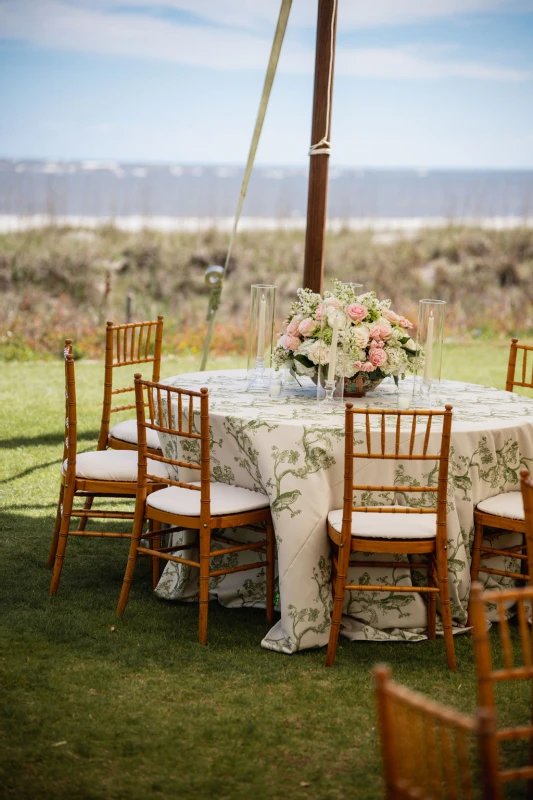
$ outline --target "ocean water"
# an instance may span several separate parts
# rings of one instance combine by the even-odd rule
[[[228,228],[236,208],[244,167],[215,166],[124,164],[113,161],[18,161],[0,159],[0,224],[4,229],[49,221],[51,217],[95,224],[106,219],[120,220],[122,227],[134,228],[151,221],[159,227],[192,229],[216,224]],[[338,225],[409,228],[427,224],[445,224],[454,220],[478,220],[487,225],[506,227],[533,219],[533,170],[422,170],[362,169],[330,167],[328,214],[333,226]],[[258,167],[254,171],[243,210],[244,225],[248,227],[302,227],[305,223],[308,171],[306,167]]]

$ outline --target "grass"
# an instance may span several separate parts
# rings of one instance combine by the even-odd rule
[[[197,645],[197,606],[159,601],[152,595],[147,565],[139,567],[127,611],[120,621],[113,615],[127,557],[125,542],[79,540],[70,542],[58,596],[48,597],[50,574],[45,566],[55,511],[63,431],[63,371],[61,363],[3,364],[0,399],[2,404],[0,478],[3,556],[0,565],[0,669],[1,673],[0,794],[7,798],[56,798],[92,800],[200,798],[239,800],[251,797],[375,800],[383,795],[370,668],[377,662],[388,661],[397,680],[468,713],[475,708],[475,685],[471,637],[456,637],[458,673],[447,672],[443,641],[402,644],[340,642],[335,669],[324,669],[325,651],[306,651],[289,657],[262,650],[259,643],[266,630],[263,612],[254,609],[230,610],[211,603],[208,647]],[[486,344],[445,346],[444,376],[503,386],[508,347]],[[103,373],[102,363],[76,363],[79,403],[80,449],[94,448],[98,429]],[[531,695],[526,684],[502,687],[502,721],[525,723]],[[166,359],[163,376],[196,368],[195,359]],[[243,361],[218,359],[217,366],[239,366]],[[513,744],[508,762],[519,757],[519,745]]]

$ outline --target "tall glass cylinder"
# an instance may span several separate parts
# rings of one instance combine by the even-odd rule
[[[320,317],[320,337],[316,346],[314,357],[317,364],[317,399],[318,403],[327,405],[343,401],[344,393],[345,362],[344,353],[344,334],[346,327],[346,315],[344,309],[336,302],[336,298],[328,298],[319,306],[318,313]]]
[[[251,285],[251,297],[247,370],[248,388],[260,391],[268,391],[269,385],[269,373],[274,340],[275,301],[276,297],[276,285]]]
[[[417,342],[420,349],[420,355],[418,359],[416,373],[416,389],[421,399],[438,402],[440,388],[443,336],[446,302],[441,300],[423,299],[419,301],[419,314],[418,319]]]

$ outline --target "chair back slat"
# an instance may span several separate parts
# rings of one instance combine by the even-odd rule
[[[423,455],[426,455],[430,437],[432,419],[433,415],[431,411],[427,421],[427,422],[423,448]]]
[[[189,434],[193,433],[192,432],[193,420],[194,419],[193,412],[193,399],[191,395],[189,398],[189,411],[188,415],[189,427]]]
[[[398,415],[396,423],[395,444],[395,453],[398,453],[400,448],[401,421],[401,417],[402,416]]]
[[[63,461],[67,460],[67,482],[75,477],[77,443],[77,425],[76,392],[74,360],[72,346],[72,340],[66,339],[64,348],[65,370],[65,433],[63,453]]]
[[[391,680],[389,668],[382,665],[374,669],[379,728],[387,798],[391,800],[402,798],[445,798],[449,800],[473,800],[475,784],[474,775],[477,758],[473,747],[474,739],[479,737],[481,727],[477,718],[468,716],[435,703]]]
[[[467,730],[460,728],[456,728],[455,732],[456,742],[455,752],[457,757],[457,773],[460,784],[460,795],[469,798],[473,798],[473,790],[472,771],[468,756],[468,743]]]
[[[366,443],[368,452],[372,451],[371,450],[371,438],[370,421],[370,417],[368,414],[366,417]]]
[[[518,603],[517,614],[519,625],[520,635],[520,639],[522,647],[523,664],[530,667],[532,666],[532,657],[531,634],[528,627],[527,612],[524,603]]]
[[[412,418],[411,436],[410,441],[409,451],[409,455],[412,456],[413,454],[414,445],[416,437],[416,430],[417,414],[418,413],[414,412]]]
[[[501,598],[497,598],[497,610],[500,636],[506,670],[513,670],[513,651],[510,634],[507,615],[507,611]]]

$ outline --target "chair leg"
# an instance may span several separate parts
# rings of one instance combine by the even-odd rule
[[[61,574],[68,538],[70,526],[70,522],[74,496],[74,486],[65,487],[63,498],[63,512],[59,531],[52,578],[49,591],[50,595],[56,595]]]
[[[160,559],[154,555],[151,559],[152,563],[152,585],[154,590],[156,589],[160,579]],[[161,547],[161,536],[155,536],[151,541],[151,548],[158,551]],[[154,520],[151,522],[153,531],[156,532],[161,530],[161,522]]]
[[[472,547],[472,553],[471,570],[470,574],[472,583],[478,580],[478,576],[481,558],[481,551],[480,549],[482,545],[483,535],[483,525],[477,516],[476,512],[474,512],[474,539]]]
[[[430,639],[436,639],[436,624],[437,602],[437,597],[436,593],[428,593],[427,598],[428,637]],[[430,553],[428,567],[428,585],[439,588],[439,584],[437,574],[435,563],[435,555]]]
[[[199,632],[198,639],[200,644],[206,645],[207,641],[208,612],[209,604],[210,550],[211,544],[210,529],[201,529],[199,537],[200,563],[199,588]]]
[[[90,510],[92,506],[94,499],[94,495],[89,495],[91,496],[86,497],[84,505],[84,510]],[[79,531],[84,531],[86,527],[88,517],[80,517],[77,529]]]
[[[344,600],[345,588],[350,555],[350,547],[340,547],[338,552],[337,573],[333,589],[333,598],[334,598],[332,615],[326,662],[327,667],[333,666],[335,659],[340,629]]]
[[[274,529],[271,520],[268,520],[265,525],[267,546],[266,544],[266,611],[267,623],[272,624],[274,617],[274,592],[275,570],[275,546]]]
[[[452,619],[449,595],[448,574],[448,566],[446,552],[437,551],[436,558],[436,565],[439,587],[440,607],[447,658],[448,666],[451,671],[456,671],[456,663],[452,625]]]
[[[47,563],[49,569],[54,566],[58,543],[59,533],[61,525],[62,510],[64,495],[64,484],[61,483],[56,515],[52,540]]]
[[[470,575],[471,584],[478,580],[478,576],[480,568],[481,558],[481,549],[483,538],[483,525],[477,515],[476,511],[474,511],[474,538],[472,546],[472,555]],[[467,626],[471,626],[470,611],[470,604],[468,608]]]
[[[144,502],[141,507],[139,501],[137,502],[135,514],[126,569],[123,581],[121,592],[116,610],[116,616],[121,615],[124,611],[127,603],[132,582],[138,555],[137,549],[141,538],[144,522]]]

